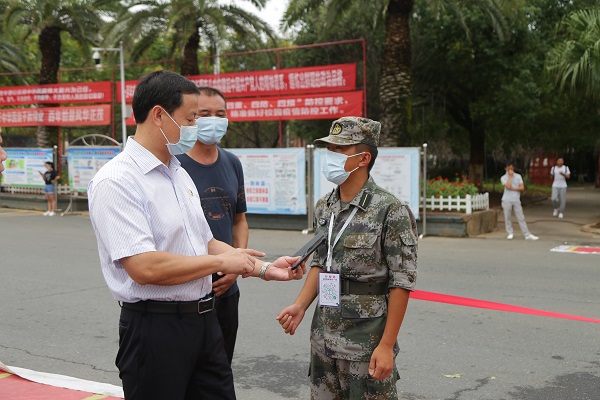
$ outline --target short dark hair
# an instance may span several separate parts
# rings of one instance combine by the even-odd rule
[[[369,173],[372,169],[374,165],[376,159],[378,155],[378,149],[375,147],[365,144],[361,143],[357,145],[357,149],[361,152],[367,152],[371,154],[371,158],[370,162],[368,166],[368,171]]]
[[[50,166],[53,170],[55,170],[55,166],[53,162],[47,161],[46,160],[45,164]]]
[[[203,95],[210,97],[217,95],[221,97],[225,102],[226,104],[226,101],[225,97],[222,92],[215,88],[206,86],[202,86],[204,87],[199,87],[200,94]]]
[[[193,82],[179,74],[171,71],[163,70],[159,70],[151,73],[141,78],[136,88],[133,96],[132,107],[135,120],[139,124],[145,122],[151,109],[157,105],[161,106],[164,110],[171,114],[183,104],[183,95],[188,94],[201,94],[198,88]]]
[[[510,160],[508,161],[506,161],[505,166],[505,167],[512,166],[514,167],[515,164],[514,161]]]

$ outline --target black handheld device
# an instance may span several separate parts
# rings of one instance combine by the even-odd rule
[[[292,269],[293,271],[303,262],[324,242],[326,238],[324,232],[319,232],[308,242],[292,256],[300,256],[300,259],[293,264]]]

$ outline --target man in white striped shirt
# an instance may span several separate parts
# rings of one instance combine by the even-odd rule
[[[203,213],[195,184],[174,156],[187,151],[196,141],[196,123],[199,91],[195,84],[182,76],[169,71],[158,71],[150,74],[140,81],[134,93],[133,110],[137,125],[135,136],[129,139],[122,153],[106,164],[90,182],[88,190],[90,217],[97,237],[100,260],[104,277],[113,296],[122,306],[119,324],[119,349],[116,361],[123,384],[125,398],[129,400],[178,399],[235,399],[232,374],[223,346],[221,333],[213,307],[214,301],[211,292],[211,274],[218,272],[260,277],[266,280],[301,279],[305,271],[304,265],[293,272],[290,267],[297,258],[282,257],[271,263],[254,259],[265,255],[260,251],[235,249],[213,238]]]

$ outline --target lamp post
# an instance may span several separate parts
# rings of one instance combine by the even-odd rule
[[[115,51],[119,52],[120,60],[120,67],[121,89],[121,98],[122,120],[122,146],[124,147],[126,143],[127,136],[126,127],[126,113],[125,90],[125,85],[124,62],[123,41],[120,41],[120,46],[117,48],[109,48],[91,47],[94,52],[93,57],[97,67],[101,67],[100,51]]]

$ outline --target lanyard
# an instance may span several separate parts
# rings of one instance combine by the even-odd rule
[[[333,231],[334,217],[334,213],[332,212],[330,220],[329,228],[328,243],[328,253],[326,262],[327,272],[331,272],[330,271],[332,265],[333,249],[339,240],[345,230],[353,218],[359,208],[355,206],[352,211],[350,215],[337,235],[332,246],[331,240]]]

